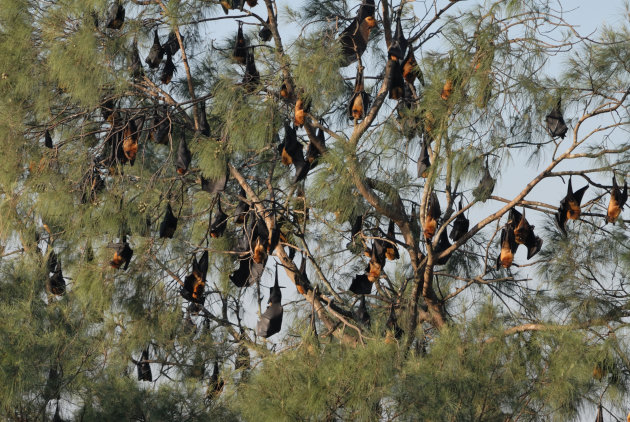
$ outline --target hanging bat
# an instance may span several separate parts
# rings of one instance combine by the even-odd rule
[[[565,124],[561,110],[561,99],[559,99],[556,105],[550,113],[546,117],[546,121],[547,129],[552,138],[560,137],[560,138],[564,139],[569,128]]]
[[[311,169],[315,167],[318,162],[318,158],[322,155],[320,150],[313,142],[309,142],[307,146],[306,156],[306,160],[310,165]],[[322,129],[318,129],[316,133],[316,138],[319,143],[320,147],[325,150],[326,148],[326,141],[324,132]]]
[[[502,229],[501,236],[500,245],[501,247],[499,256],[497,258],[497,270],[501,265],[505,268],[509,268],[513,263],[514,253],[516,252],[518,245],[515,240],[514,235],[514,228],[509,224]]]
[[[357,320],[361,322],[364,325],[369,328],[371,324],[370,322],[371,318],[366,306],[365,295],[361,295],[361,300],[360,298],[359,306],[357,310],[356,315]],[[370,287],[371,289],[371,285],[370,283]]]
[[[258,214],[254,213],[255,217],[252,219],[256,222],[252,229],[246,230],[246,234],[250,240],[250,247],[253,252],[252,259],[257,264],[261,264],[267,261],[267,250],[269,235],[268,229],[263,219],[258,216]]]
[[[52,149],[53,147],[53,141],[50,133],[48,129],[45,131],[45,135],[44,140],[45,140],[44,145],[46,148]]]
[[[281,97],[285,99],[289,99],[290,95],[286,83],[282,83],[279,93]]]
[[[224,380],[219,378],[219,365],[217,361],[214,362],[213,372],[211,376],[210,375],[210,380],[208,388],[206,393],[206,397],[210,399],[216,399],[220,394],[224,386]]]
[[[105,183],[98,170],[95,165],[87,171],[83,178],[81,183],[82,193],[81,203],[83,204],[94,201],[96,198],[96,194],[102,191],[105,187]]]
[[[141,78],[144,74],[144,72],[141,61],[137,45],[137,42],[134,38],[132,45],[129,57],[129,67],[131,74],[132,78],[136,79]]]
[[[389,98],[395,100],[401,100],[404,96],[404,80],[402,70],[402,66],[398,60],[390,60],[390,75],[389,94]]]
[[[348,118],[356,122],[364,117],[367,110],[370,104],[370,96],[364,91],[364,79],[363,72],[364,68],[359,62],[355,82],[354,92],[348,104]]]
[[[488,160],[486,157],[486,164],[484,168],[484,173],[480,182],[478,186],[472,191],[475,200],[479,201],[484,202],[491,196],[495,186],[496,181],[492,177],[489,170],[488,165]]]
[[[127,241],[126,236],[123,236],[121,242],[113,245],[114,249],[114,257],[110,262],[110,266],[118,270],[124,262],[123,270],[127,270],[131,259],[133,255],[133,251]]]
[[[357,16],[352,22],[342,33],[339,39],[342,49],[342,67],[347,66],[360,58],[366,49],[370,31],[376,26],[376,21],[374,17],[375,7],[373,0],[366,0],[360,7]]]
[[[253,47],[248,48],[245,66],[245,71],[244,76],[242,82],[243,88],[249,93],[255,93],[260,81],[260,75],[256,68],[254,58]]]
[[[453,90],[454,83],[452,78],[447,78],[447,79],[443,87],[440,95],[442,99],[446,101],[450,96],[452,94]]]
[[[296,127],[301,127],[304,125],[306,116],[310,109],[310,101],[298,98],[295,105],[294,116],[294,123]]]
[[[288,165],[293,164],[295,168],[295,174],[291,183],[296,183],[306,178],[307,174],[310,169],[310,163],[304,159],[302,144],[297,140],[296,130],[290,126],[287,122],[284,123],[285,135],[284,141],[278,147],[279,151],[281,154],[281,160],[284,165]]]
[[[142,350],[142,355],[140,361],[137,362],[137,377],[138,381],[145,381],[152,382],[152,374],[150,364],[148,361],[149,360],[148,349]]]
[[[172,31],[169,34],[167,41],[163,46],[165,53],[172,56],[178,51],[179,51],[180,47],[176,34]]]
[[[132,167],[134,165],[137,152],[138,148],[138,130],[135,122],[132,118],[127,123],[123,130],[123,141],[122,146],[125,158],[130,161],[129,162]]]
[[[561,201],[557,212],[555,216],[556,222],[563,233],[566,235],[566,220],[576,220],[580,217],[581,213],[580,205],[584,194],[589,185],[588,184],[574,193],[572,189],[572,181],[570,176],[567,190],[567,194]]]
[[[281,288],[278,283],[278,276],[277,265],[276,270],[274,286],[270,288],[270,292],[268,306],[264,313],[262,314],[260,319],[257,324],[257,335],[264,338],[267,338],[279,332],[282,324],[283,310],[281,303],[282,294],[281,293]]]
[[[362,228],[363,222],[363,215],[358,215],[355,219],[351,226],[351,235],[350,242],[346,246],[346,248],[354,253],[358,253],[357,249],[361,247],[360,240],[357,236],[360,232]]]
[[[259,281],[263,274],[266,262],[259,264],[255,263],[251,257],[251,254],[247,254],[245,258],[239,260],[239,268],[229,276],[231,282],[236,286],[240,288],[253,285]]]
[[[373,283],[377,282],[380,277],[382,269],[385,264],[386,257],[385,254],[385,248],[383,244],[380,240],[376,239],[372,243],[372,247],[370,253],[370,260],[366,269],[367,277],[369,281]]]
[[[369,281],[367,274],[363,273],[355,276],[353,279],[349,288],[350,291],[358,295],[371,294],[373,283]]]
[[[390,241],[386,243],[385,251],[385,255],[387,259],[391,260],[395,260],[399,259],[399,252],[395,242],[395,228],[394,221],[390,220],[386,237]]]
[[[198,105],[199,126],[199,130],[202,135],[209,137],[210,135],[210,127],[207,119],[206,110],[206,105],[205,101],[201,101]]]
[[[169,136],[172,131],[172,126],[170,120],[167,115],[161,116],[156,110],[153,117],[152,123],[151,125],[153,129],[150,133],[150,136],[153,141],[159,144],[166,145],[169,143]]]
[[[222,237],[225,231],[227,224],[227,220],[228,216],[224,213],[221,207],[221,202],[219,197],[218,201],[218,205],[217,212],[213,216],[212,220],[210,224],[210,237],[215,238]]]
[[[543,240],[534,234],[534,230],[535,226],[529,224],[525,217],[525,208],[522,214],[513,208],[510,210],[509,223],[514,229],[514,236],[516,244],[522,244],[526,246],[528,250],[527,258],[528,260],[539,252],[542,247]]]
[[[258,0],[246,0],[247,3],[250,8],[252,8],[256,6],[258,2],[256,1]]]
[[[429,173],[429,169],[431,164],[427,144],[423,139],[422,143],[420,156],[417,163],[417,176],[419,177],[426,178]]]
[[[447,231],[445,228],[441,233],[437,243],[433,251],[436,256],[440,254],[451,246],[451,244],[448,239]],[[435,265],[445,265],[448,261],[451,255],[450,253],[434,261]]]
[[[60,261],[56,259],[54,252],[49,256],[51,257],[55,256],[55,266],[54,271],[51,271],[53,274],[49,276],[46,282],[46,291],[50,294],[61,296],[65,294],[66,288],[66,284],[63,275]]]
[[[403,63],[403,72],[402,70],[404,80],[410,85],[414,84],[417,78],[422,86],[424,86],[424,78],[415,58],[413,46],[411,46],[408,51],[408,53]]]
[[[397,15],[396,22],[396,27],[393,38],[388,50],[388,54],[390,59],[396,61],[401,60],[405,57],[405,53],[408,46],[408,41],[404,36],[401,24],[401,14],[402,10],[401,9]]]
[[[249,204],[241,199],[240,198],[238,203],[235,209],[234,215],[236,224],[242,224],[245,222],[245,218],[249,210]],[[239,196],[246,199],[246,193],[242,187]]]
[[[222,192],[225,190],[229,178],[229,174],[226,170],[226,173],[218,178],[214,179],[207,179],[201,176],[201,189],[211,194]]]
[[[165,215],[160,225],[159,230],[159,238],[173,238],[176,227],[177,229],[178,218],[174,216],[170,203],[167,203]]]
[[[164,85],[169,84],[173,76],[176,72],[176,68],[172,60],[172,55],[167,52],[167,57],[160,75],[160,80]]]
[[[469,220],[465,217],[463,213],[462,213],[457,216],[453,222],[453,226],[450,234],[450,238],[455,242],[456,242],[463,236],[468,232],[469,226]],[[459,211],[463,210],[462,209],[462,202],[460,198],[459,207]]]
[[[176,160],[175,162],[177,174],[184,175],[187,173],[192,157],[192,155],[187,145],[185,138],[182,138],[178,147]]]
[[[441,214],[441,211],[439,201],[435,192],[432,192],[428,202],[424,220],[423,225],[423,230],[425,239],[429,240],[433,238],[437,228],[438,220]]]
[[[606,222],[614,224],[618,218],[628,198],[628,190],[627,181],[624,182],[624,189],[622,193],[617,184],[615,176],[613,175],[612,183],[613,183],[610,200],[607,211]]]
[[[233,51],[232,57],[234,61],[240,64],[245,64],[247,56],[247,43],[245,38],[243,34],[243,28],[242,30],[243,22],[239,22],[237,35]]]
[[[270,18],[268,17],[266,21],[266,24],[263,24],[258,34],[261,41],[266,42],[270,41],[272,37],[272,33],[269,26],[270,24]]]
[[[154,41],[152,46],[145,60],[150,69],[155,69],[158,67],[162,60],[164,53],[164,49],[161,45],[159,39],[158,32],[156,29],[154,32]]]
[[[51,251],[47,259],[46,266],[48,270],[48,273],[54,273],[57,268],[58,262],[58,258],[55,252],[51,248]]]
[[[208,252],[206,249],[203,253],[199,261],[198,262],[193,254],[192,273],[184,278],[184,284],[180,291],[181,296],[186,300],[203,306],[205,300],[204,291],[208,266]]]
[[[125,10],[118,0],[117,0],[110,6],[106,23],[106,27],[108,28],[117,30],[121,28],[124,22],[125,14]]]
[[[393,304],[392,304],[388,318],[386,322],[386,327],[388,331],[386,340],[385,341],[386,343],[390,343],[394,340],[391,337],[392,333],[395,339],[400,339],[404,333],[401,327],[398,325]]]
[[[278,151],[280,152],[282,164],[288,166],[293,163],[293,157],[298,155],[298,153],[302,148],[297,139],[296,130],[293,128],[285,121],[284,126],[285,135],[284,140],[278,147]]]

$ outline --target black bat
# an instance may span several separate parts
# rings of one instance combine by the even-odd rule
[[[405,37],[402,30],[401,19],[401,14],[402,10],[401,9],[397,15],[396,22],[396,27],[395,32],[388,50],[388,55],[391,60],[402,60],[405,55],[406,50],[408,45],[408,41]]]
[[[145,381],[152,382],[152,374],[150,364],[148,363],[149,357],[148,352],[148,348],[142,351],[141,359],[137,363],[137,377],[138,381]]]
[[[144,72],[141,61],[137,45],[137,42],[134,38],[132,45],[131,50],[129,54],[129,67],[131,74],[132,78],[136,79],[141,78],[144,74]]]
[[[494,189],[496,181],[492,177],[489,171],[487,158],[486,160],[486,164],[484,168],[484,173],[480,182],[478,186],[472,191],[474,198],[478,201],[485,202],[491,195]]]
[[[263,24],[261,29],[260,29],[258,34],[261,41],[266,42],[270,41],[272,37],[272,33],[269,27],[270,23],[270,21],[269,16],[266,21],[266,24]]]
[[[53,147],[53,141],[50,133],[49,130],[46,130],[44,140],[45,138],[44,146],[50,149],[54,148]]]
[[[50,255],[51,257],[55,256],[55,260],[56,264],[52,275],[48,277],[46,284],[46,289],[49,294],[60,296],[65,294],[66,288],[66,284],[62,272],[61,263],[56,258],[54,252]]]
[[[307,146],[306,157],[306,161],[310,162],[310,169],[314,168],[318,163],[318,159],[322,154],[320,150],[313,142],[309,142]],[[326,149],[326,143],[324,131],[322,129],[318,129],[316,133],[316,137],[318,142],[322,149]]]
[[[429,173],[428,171],[431,164],[429,155],[428,150],[427,141],[426,143],[423,139],[421,147],[421,152],[417,164],[417,177],[427,178]]]
[[[361,295],[361,300],[360,298],[359,306],[356,312],[356,317],[361,323],[367,327],[370,327],[371,323],[370,325],[371,318],[366,306],[365,295]]]
[[[153,141],[159,144],[166,145],[169,143],[169,136],[172,131],[172,126],[170,120],[166,114],[166,110],[163,117],[156,110],[153,117],[151,127],[152,125],[152,131],[150,132],[150,136]]]
[[[119,269],[124,262],[124,266],[123,270],[127,270],[131,259],[133,255],[133,251],[127,241],[126,236],[122,236],[121,242],[113,245],[114,249],[114,256],[110,264],[113,268]]]
[[[173,76],[176,72],[176,68],[172,60],[172,56],[167,52],[167,58],[164,64],[162,71],[160,75],[160,80],[164,85],[169,84]]]
[[[358,295],[371,294],[373,283],[368,280],[367,274],[363,273],[355,276],[353,279],[349,288],[350,291]]]
[[[389,242],[386,243],[385,256],[386,254],[387,259],[391,260],[395,260],[399,259],[399,252],[395,242],[395,224],[393,220],[390,220],[386,237]]]
[[[225,190],[229,176],[229,172],[226,167],[226,172],[221,176],[215,179],[207,179],[201,176],[201,189],[211,194],[222,192]]]
[[[451,246],[451,244],[448,239],[447,232],[445,228],[441,233],[437,243],[434,249],[434,254],[438,255],[440,254]],[[436,265],[446,265],[451,255],[450,253],[434,261]]]
[[[245,218],[248,212],[250,207],[248,203],[241,199],[239,199],[239,202],[236,207],[234,213],[235,223],[239,224],[243,224],[245,222]],[[245,190],[241,188],[239,196],[242,198],[246,198],[246,194]]]
[[[399,100],[404,98],[405,87],[405,83],[403,75],[403,68],[399,60],[390,60],[390,69],[389,98],[395,100]]]
[[[242,84],[244,88],[248,93],[252,93],[256,92],[257,88],[260,83],[260,75],[256,67],[254,57],[253,48],[249,47],[247,52],[245,64],[245,72],[243,77]]]
[[[197,261],[195,256],[193,256],[192,269],[191,274],[187,275],[184,280],[184,284],[180,291],[180,293],[184,299],[197,304],[203,305],[205,299],[204,292],[208,267],[208,252],[206,249],[203,253],[199,261]]]
[[[159,238],[173,238],[175,231],[177,227],[178,219],[173,213],[170,203],[167,203],[165,215],[160,225],[159,230]]]
[[[455,242],[456,242],[464,235],[468,232],[469,226],[469,220],[465,217],[463,213],[462,213],[457,216],[453,222],[453,226],[450,234],[450,238]],[[462,209],[462,202],[460,198],[459,207],[459,211],[463,210]]]
[[[560,137],[560,138],[564,139],[569,128],[565,124],[561,110],[561,101],[559,98],[556,105],[550,113],[546,117],[546,121],[547,129],[552,138]]]
[[[177,154],[175,162],[177,174],[184,175],[187,173],[192,157],[192,155],[189,149],[185,138],[182,138],[178,147]]]
[[[352,63],[362,56],[367,46],[370,30],[376,26],[376,21],[374,17],[375,7],[373,0],[366,0],[359,9],[357,16],[352,22],[342,33],[339,39],[342,49],[343,60],[342,61],[342,66],[346,66]]]
[[[580,217],[581,213],[580,205],[584,194],[589,185],[588,184],[577,191],[573,193],[571,176],[568,183],[566,196],[560,201],[560,205],[555,216],[556,222],[563,234],[566,234],[566,220],[576,220]]]
[[[281,288],[278,283],[278,276],[277,265],[276,270],[274,286],[270,288],[270,295],[267,309],[265,310],[257,324],[257,335],[264,338],[267,338],[279,332],[282,324],[283,310],[281,303],[282,294],[281,293]]]
[[[199,130],[202,135],[209,137],[210,135],[210,127],[207,119],[206,110],[206,105],[205,101],[200,101],[198,110],[199,120]]]
[[[154,41],[148,55],[145,60],[150,69],[155,69],[158,67],[162,60],[164,53],[164,49],[161,45],[159,39],[158,32],[156,29],[154,32]]]
[[[110,7],[107,18],[106,25],[107,28],[113,29],[117,30],[121,28],[124,22],[125,14],[125,10],[118,0],[116,0]]]
[[[247,56],[247,43],[242,30],[243,23],[239,22],[238,30],[237,35],[234,46],[232,57],[234,61],[241,64],[245,64]]]
[[[178,51],[179,51],[180,47],[176,34],[172,31],[169,34],[167,41],[163,46],[165,53],[172,56]]]
[[[386,322],[386,327],[388,331],[388,335],[389,337],[392,333],[396,339],[400,339],[404,333],[401,327],[398,325],[397,320],[393,304],[390,308],[390,312],[388,318]],[[387,338],[385,342],[388,342]],[[391,339],[388,341],[391,342]]]
[[[514,229],[514,235],[516,243],[525,245],[528,251],[527,258],[528,260],[539,252],[542,248],[543,240],[534,234],[534,230],[535,226],[529,224],[525,217],[525,208],[522,214],[513,208],[510,211],[509,221]]]

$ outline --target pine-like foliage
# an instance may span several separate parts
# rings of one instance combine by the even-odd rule
[[[444,421],[566,420],[589,417],[600,403],[608,415],[624,420],[630,391],[630,351],[627,338],[630,260],[627,201],[630,157],[628,99],[630,80],[630,21],[585,35],[548,0],[419,2],[352,0],[258,1],[0,0],[0,341],[0,420],[326,420]]]

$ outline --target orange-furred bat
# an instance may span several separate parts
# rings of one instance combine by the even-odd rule
[[[581,214],[580,205],[584,194],[589,185],[587,185],[574,192],[572,188],[572,181],[570,176],[567,190],[567,194],[561,201],[558,211],[555,216],[558,226],[565,235],[566,231],[565,225],[567,220],[575,220],[579,218]]]
[[[434,235],[436,231],[438,222],[441,212],[440,205],[436,194],[433,191],[428,201],[427,207],[423,224],[423,230],[425,239],[430,240]]]
[[[628,188],[627,181],[624,182],[624,188],[622,193],[617,184],[615,176],[613,174],[613,185],[610,200],[607,211],[606,222],[614,224],[618,218],[628,198]]]

